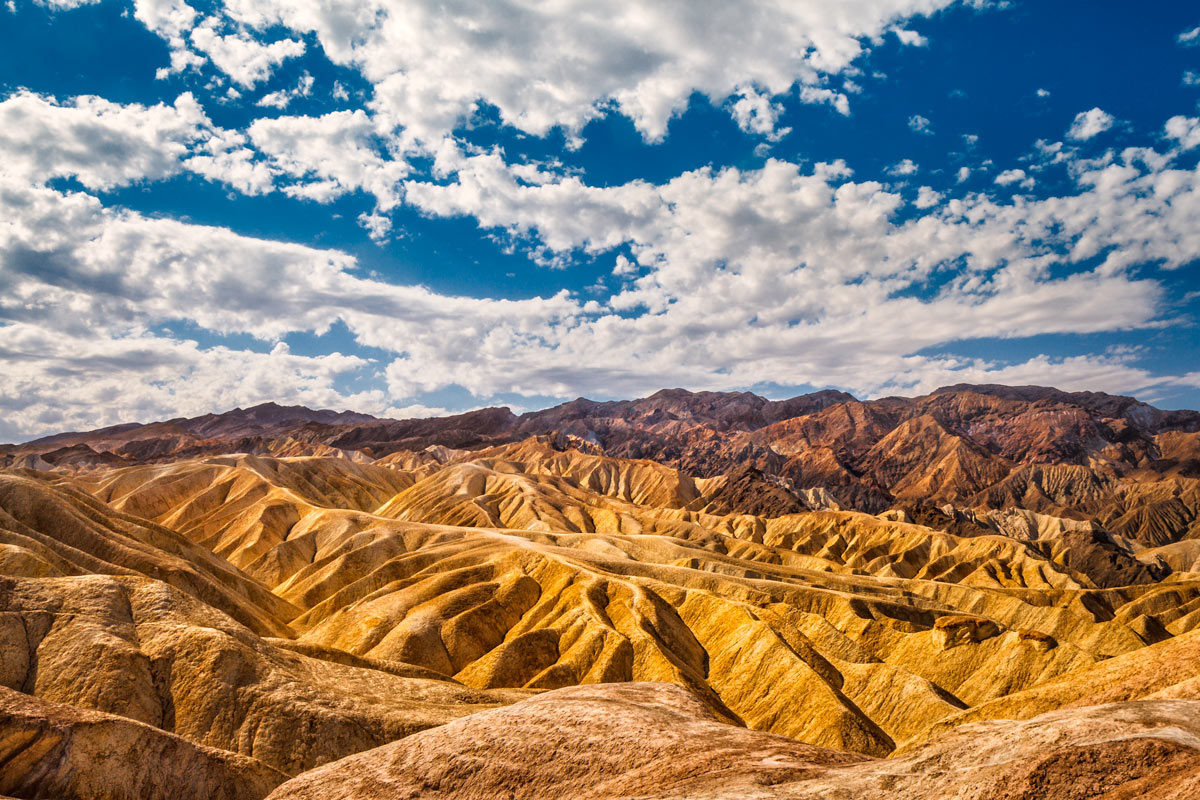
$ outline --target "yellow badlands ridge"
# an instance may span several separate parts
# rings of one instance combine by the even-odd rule
[[[813,492],[804,501],[817,510],[771,516],[730,513],[716,498],[725,478],[698,479],[653,461],[609,458],[535,438],[490,449],[402,451],[379,459],[224,455],[149,465],[0,471],[0,794],[16,797],[101,798],[683,797],[1131,798],[1152,784],[1159,798],[1200,796],[1200,738],[1200,582],[1190,539],[1144,547],[1145,564],[1160,556],[1176,570],[1162,580],[1105,588],[1072,565],[1069,542],[1086,523],[1019,509],[979,512],[969,537],[916,524],[901,510],[876,515],[844,510]],[[956,469],[971,469],[966,449],[938,456]],[[938,485],[912,477],[906,492],[938,494]]]

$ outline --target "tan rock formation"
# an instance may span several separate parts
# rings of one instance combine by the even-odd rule
[[[439,420],[391,421],[276,406],[56,438],[7,451],[0,475],[0,791],[22,797],[156,797],[158,772],[192,795],[258,799],[287,776],[278,796],[537,797],[565,785],[574,796],[1120,798],[1146,791],[1183,799],[1195,782],[1200,693],[1200,556],[1197,415],[1158,411],[1125,398],[1022,387],[957,387],[922,398],[858,402],[832,392],[777,403],[750,395],[664,391],[638,402],[570,404],[520,417],[496,408]]]

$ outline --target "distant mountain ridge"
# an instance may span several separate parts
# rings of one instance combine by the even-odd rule
[[[80,442],[146,438],[142,435],[176,428],[205,439],[237,439],[289,432],[311,426],[364,426],[391,435],[372,442],[377,445],[462,431],[490,437],[509,430],[532,435],[553,430],[590,432],[589,420],[620,420],[650,429],[672,422],[699,424],[721,431],[751,431],[818,411],[843,402],[892,411],[930,401],[942,395],[984,395],[1014,402],[1072,405],[1105,417],[1134,417],[1143,427],[1192,429],[1200,424],[1200,413],[1193,411],[1164,411],[1130,397],[1094,392],[1067,392],[1050,387],[955,384],[918,397],[889,396],[873,401],[861,401],[845,391],[824,390],[775,401],[749,392],[692,392],[681,388],[665,389],[635,400],[595,401],[582,397],[553,407],[517,415],[505,407],[490,407],[443,417],[390,419],[357,412],[281,405],[272,402],[189,418],[181,417],[148,423],[126,423],[93,430],[58,433],[17,445],[0,445],[8,451],[41,452]]]
[[[326,409],[315,410],[302,406],[283,406],[273,402],[266,402],[246,409],[237,408],[221,413],[211,413],[191,418],[180,417],[151,423],[127,423],[84,432],[65,432],[32,440],[23,446],[40,448],[51,443],[59,445],[83,438],[101,438],[114,437],[160,426],[172,426],[200,436],[216,438],[221,437],[256,435],[309,423],[342,424],[373,421],[378,419],[371,415],[349,411],[337,412]]]
[[[446,417],[400,420],[270,403],[223,413],[54,436],[0,450],[0,465],[39,468],[110,467],[234,453],[279,456],[338,456],[364,461],[435,447],[475,451],[547,434],[613,458],[650,460],[700,479],[732,476],[725,501],[730,511],[802,507],[804,491],[824,492],[840,507],[875,513],[895,508],[947,529],[964,524],[934,509],[999,509],[1015,507],[1072,519],[1097,519],[1112,533],[1158,547],[1188,537],[1197,527],[1200,499],[1191,499],[1192,489],[1170,482],[1200,477],[1200,412],[1164,411],[1131,398],[1095,392],[1066,392],[1048,387],[959,384],[915,398],[889,397],[863,402],[844,392],[825,390],[775,402],[749,392],[695,392],[669,388],[637,400],[599,402],[581,398],[551,408],[517,415],[507,408],[487,408]]]

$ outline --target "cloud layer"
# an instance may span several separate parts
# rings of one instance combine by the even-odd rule
[[[270,399],[387,414],[425,407],[431,394],[461,388],[480,404],[497,397],[637,396],[671,384],[703,389],[834,384],[863,395],[927,390],[960,381],[1035,383],[1126,392],[1196,379],[1150,372],[1127,347],[1002,361],[958,355],[963,341],[1156,329],[1170,323],[1164,280],[1200,256],[1200,174],[1188,154],[1200,145],[1200,119],[1176,115],[1143,147],[1099,149],[1120,125],[1100,107],[1077,113],[1061,142],[1040,140],[1018,164],[960,166],[956,185],[929,187],[930,171],[905,157],[878,180],[855,175],[852,164],[766,160],[754,168],[705,167],[658,182],[636,180],[603,185],[553,162],[516,161],[500,147],[475,145],[460,129],[486,105],[507,129],[538,136],[559,128],[573,147],[588,121],[609,114],[627,115],[648,142],[665,136],[669,120],[701,92],[751,139],[773,144],[792,134],[781,122],[789,103],[826,104],[846,116],[865,52],[888,36],[909,47],[929,46],[905,21],[948,6],[949,0],[911,0],[639,6],[623,3],[326,3],[234,0],[203,14],[179,0],[137,0],[135,17],[170,44],[168,75],[215,69],[260,112],[240,129],[221,127],[191,91],[168,102],[123,105],[95,96],[60,98],[21,89],[0,101],[0,360],[9,379],[0,392],[4,437],[203,412]],[[388,238],[399,211],[470,220],[480,231],[549,265],[588,261],[612,266],[590,292],[566,289],[514,300],[459,296],[371,276],[352,255],[126,210],[106,199],[111,191],[187,173],[245,195],[273,194],[326,205],[349,195],[371,200],[360,222],[374,239]],[[313,77],[263,94],[276,69],[308,52],[309,41],[371,84],[370,102],[314,115],[290,112],[290,103],[311,93]],[[318,355],[293,354],[285,338],[345,330],[354,347]],[[922,114],[903,115],[914,141],[935,138],[934,124]],[[1059,188],[1035,197],[1044,181]]]

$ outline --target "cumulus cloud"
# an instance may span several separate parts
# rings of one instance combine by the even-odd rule
[[[753,2],[688,13],[681,3],[630,10],[629,4],[362,4],[233,0],[202,19],[183,0],[136,0],[136,16],[170,43],[173,64],[211,63],[242,87],[260,83],[289,55],[251,51],[240,67],[225,57],[245,38],[282,27],[296,44],[311,34],[336,63],[358,70],[372,84],[374,101],[364,109],[258,119],[239,132],[215,127],[190,94],[159,106],[121,105],[88,96],[65,102],[22,91],[0,103],[0,366],[17,377],[0,402],[22,430],[39,432],[276,399],[399,414],[425,409],[421,397],[454,384],[483,399],[502,392],[529,396],[636,395],[671,384],[703,389],[739,388],[766,382],[839,385],[867,395],[967,380],[1056,383],[1126,391],[1162,380],[1111,354],[1005,363],[956,355],[950,346],[976,337],[1092,333],[1163,325],[1164,290],[1155,270],[1179,268],[1200,256],[1200,175],[1171,161],[1200,142],[1198,120],[1175,116],[1164,127],[1165,153],[1139,147],[1089,160],[1055,142],[1029,170],[1065,163],[1070,191],[1038,200],[994,187],[1035,185],[1025,169],[1006,170],[981,192],[858,179],[843,161],[804,166],[772,159],[757,170],[697,168],[665,181],[598,186],[553,164],[512,164],[500,148],[482,149],[445,135],[482,104],[494,106],[504,123],[537,135],[559,126],[570,134],[612,108],[630,117],[649,141],[658,138],[695,90],[710,95],[748,133],[777,141],[784,97],[851,112],[843,88],[866,42],[914,15],[948,5],[934,0],[857,0],[840,16],[816,0],[785,4],[782,13]],[[360,192],[375,201],[357,220],[375,240],[387,239],[400,203],[433,217],[465,217],[547,263],[569,263],[582,252],[614,267],[588,298],[565,291],[519,300],[459,297],[364,276],[354,256],[106,207],[95,195],[61,188],[51,179],[71,176],[92,193],[185,170],[254,195],[276,190],[317,203]],[[337,324],[379,362],[355,355],[297,356],[279,342],[294,333],[322,334]],[[1081,142],[1115,125],[1098,107],[1077,116],[1068,135]],[[213,340],[249,336],[252,346],[206,346],[157,331],[177,321]],[[907,158],[887,171],[900,179],[919,173]],[[960,183],[987,164],[960,167]],[[928,133],[929,120],[914,114],[913,129]]]
[[[195,342],[141,334],[113,339],[84,333],[66,335],[27,323],[0,325],[0,353],[5,354],[5,380],[0,387],[0,409],[11,432],[27,435],[189,415],[276,400],[312,406],[384,411],[382,391],[344,394],[334,388],[339,376],[363,367],[363,360],[349,355],[297,356],[280,344],[263,353],[225,347],[200,348]],[[13,353],[37,354],[15,359]]]
[[[933,133],[931,125],[931,121],[927,118],[918,114],[914,114],[908,118],[908,127],[914,132],[929,135]]]
[[[917,208],[926,209],[934,207],[941,203],[944,196],[940,193],[927,186],[921,186],[918,191],[918,196],[914,203]]]
[[[388,140],[378,129],[374,120],[360,109],[350,111],[335,111],[319,117],[293,116],[256,120],[248,129],[248,136],[254,147],[268,162],[275,173],[291,179],[283,190],[294,196],[324,202],[353,191],[362,191],[375,197],[380,210],[390,210],[400,201],[399,184],[409,171],[407,162],[388,153]]]
[[[99,2],[99,0],[34,0],[38,4],[56,10],[68,10],[80,7],[86,5],[90,5]],[[15,2],[9,2],[8,5],[9,10],[15,13]]]
[[[425,336],[466,345],[493,328],[544,329],[578,310],[564,295],[526,301],[490,301],[439,295],[421,287],[403,287],[354,277],[354,259],[344,254],[241,236],[230,231],[107,209],[89,195],[34,186],[0,174],[0,360],[7,378],[0,397],[10,423],[26,433],[204,411],[271,399],[380,412],[406,395],[387,397],[382,389],[348,394],[334,386],[341,375],[370,369],[368,361],[357,355],[295,356],[278,340],[297,330],[320,334],[340,320],[363,342],[377,342],[399,354]],[[219,346],[202,348],[193,341],[155,333],[156,327],[181,321],[210,337],[246,333],[263,343],[263,350]]]
[[[1169,119],[1165,125],[1164,132],[1166,137],[1177,142],[1181,150],[1189,150],[1200,145],[1200,118],[1176,116]]]
[[[764,136],[769,141],[778,141],[788,134],[791,128],[777,128],[778,117],[783,111],[782,104],[772,101],[770,97],[752,88],[744,88],[731,107],[733,117],[743,131]]]
[[[273,190],[277,175],[288,173],[282,164],[271,167],[250,146],[246,135],[214,126],[191,93],[181,94],[172,105],[116,104],[98,97],[82,96],[65,101],[21,90],[0,102],[0,173],[38,185],[57,178],[73,178],[88,189],[105,191],[134,183],[165,179],[186,170],[232,187],[246,194],[262,194]]]
[[[1001,186],[1010,186],[1016,184],[1025,189],[1030,189],[1035,185],[1035,181],[1032,177],[1028,176],[1023,169],[1015,168],[1002,171],[994,180],[995,184]]]
[[[659,186],[640,181],[606,188],[588,186],[577,177],[514,170],[495,153],[457,154],[449,182],[404,181],[405,200],[430,214],[474,216],[482,224],[536,239],[554,252],[615,250],[620,289],[589,301],[566,294],[512,301],[450,296],[359,276],[355,259],[343,253],[245,237],[220,229],[106,209],[94,198],[5,178],[0,233],[0,314],[9,335],[27,337],[4,349],[6,365],[20,352],[20,392],[34,392],[18,418],[25,431],[60,429],[92,414],[98,385],[112,419],[155,415],[202,381],[215,381],[220,395],[201,393],[196,406],[242,404],[269,396],[324,405],[355,405],[367,411],[408,405],[426,393],[457,384],[481,399],[502,392],[526,395],[641,394],[669,383],[721,390],[768,381],[843,385],[862,394],[962,380],[1004,380],[1049,375],[1121,388],[1153,378],[1112,357],[1001,363],[924,352],[979,335],[1021,337],[1049,333],[1086,333],[1160,324],[1160,283],[1129,271],[1136,263],[1180,267],[1200,254],[1200,176],[1145,157],[1079,167],[1076,194],[1006,204],[982,194],[947,200],[919,191],[916,218],[901,217],[904,197],[873,181],[854,182],[845,163],[800,166],[771,159],[759,170],[693,170]],[[390,354],[379,365],[351,356],[308,361],[269,345],[292,332],[324,332],[342,323],[359,344]],[[218,335],[247,334],[264,343],[263,351],[207,348],[153,334],[157,326],[178,320]],[[338,375],[376,373],[377,387],[359,396],[337,392]],[[329,123],[337,131],[358,124],[350,113]],[[1054,267],[1085,263],[1088,267],[1062,278]],[[125,401],[114,391],[122,382],[139,386]],[[81,363],[64,363],[64,352],[81,354]],[[40,343],[58,336],[64,351]],[[152,379],[175,370],[179,381]]]
[[[840,115],[849,116],[850,112],[849,102],[845,94],[825,88],[810,86],[803,86],[798,93],[802,102],[815,105],[824,104],[831,105]]]
[[[942,375],[963,367],[962,363],[912,355],[939,342],[957,341],[979,332],[1012,337],[1122,329],[1156,324],[1163,291],[1157,283],[1127,272],[1133,265],[1150,263],[1179,268],[1200,253],[1200,238],[1194,232],[1197,173],[1167,168],[1162,160],[1131,152],[1128,161],[1077,164],[1078,194],[1003,204],[983,194],[937,204],[929,193],[916,201],[934,212],[902,224],[893,219],[902,199],[876,183],[842,183],[844,170],[818,168],[806,176],[796,166],[775,161],[758,171],[704,170],[684,175],[658,188],[640,183],[600,190],[570,178],[532,186],[514,179],[494,156],[466,158],[455,185],[408,184],[408,201],[434,214],[476,216],[486,227],[504,226],[514,233],[533,232],[556,248],[601,251],[628,242],[641,274],[606,302],[615,314],[588,315],[532,346],[542,367],[531,374],[525,361],[531,345],[521,338],[504,339],[486,370],[478,362],[444,371],[445,358],[406,356],[397,368],[411,387],[434,388],[444,379],[481,392],[499,391],[510,378],[532,392],[569,394],[587,386],[609,385],[609,392],[646,390],[646,374],[688,385],[725,389],[781,378],[829,381],[870,393],[894,376]],[[958,272],[946,288],[923,298],[907,294],[949,264]],[[1099,266],[1062,278],[1051,278],[1050,269],[1091,262]],[[622,277],[635,274],[634,261],[622,258],[617,267]],[[1137,371],[1104,362],[1109,374],[1131,376]],[[1025,183],[1030,177],[1013,173],[1004,180]]]
[[[290,105],[291,101],[299,97],[305,97],[310,96],[315,79],[306,71],[293,88],[274,91],[265,95],[257,101],[256,105],[260,107],[267,107],[279,109],[283,109]]]
[[[211,124],[191,93],[181,95],[173,105],[121,105],[93,96],[78,97],[66,103],[26,91],[19,91],[0,102],[0,170],[34,182],[72,176],[87,188],[104,190],[144,179],[161,179],[181,170],[180,162],[193,144],[207,137]]]
[[[926,47],[928,44],[928,39],[922,35],[915,31],[904,29],[894,29],[894,33],[902,44],[908,46]]]
[[[1115,118],[1100,108],[1094,108],[1088,111],[1077,114],[1067,132],[1068,138],[1080,141],[1088,140],[1110,129],[1115,122]]]
[[[435,143],[485,102],[496,108],[505,124],[539,136],[558,126],[573,135],[610,105],[630,118],[648,140],[662,139],[670,119],[684,109],[695,91],[720,104],[752,85],[769,97],[781,95],[799,83],[801,102],[828,103],[847,114],[846,96],[822,87],[823,80],[848,70],[864,51],[863,43],[891,30],[906,44],[924,45],[924,38],[898,23],[950,6],[955,0],[857,0],[834,7],[821,0],[803,0],[782,4],[759,0],[737,4],[675,1],[637,5],[611,0],[532,5],[511,0],[467,0],[449,5],[431,0],[334,4],[313,0],[227,0],[202,21],[183,0],[136,0],[136,17],[169,42],[181,69],[202,55],[239,82],[255,83],[303,46],[300,38],[255,45],[243,34],[284,28],[296,36],[313,35],[333,62],[357,70],[374,85],[373,108],[417,142]]]
[[[476,409],[466,409],[450,410],[445,408],[416,403],[398,407],[394,406],[387,408],[384,412],[385,416],[392,419],[424,419],[432,417],[441,417],[464,413],[469,410]]]
[[[353,277],[353,259],[339,253],[246,239],[224,231],[104,211],[85,197],[40,190],[20,205],[41,211],[4,245],[30,266],[3,295],[20,299],[6,313],[88,327],[184,317],[211,331],[248,333],[267,341],[298,329],[319,332],[340,319],[363,344],[396,353],[384,372],[390,398],[402,399],[457,383],[481,397],[507,390],[525,394],[638,393],[664,381],[721,389],[771,380],[835,382],[868,393],[888,382],[966,368],[961,360],[913,355],[924,349],[978,334],[1012,336],[1109,330],[1155,324],[1161,295],[1159,284],[1126,273],[1135,262],[1180,266],[1197,254],[1196,173],[1115,163],[1080,173],[1078,195],[1005,205],[981,195],[930,206],[931,212],[907,222],[895,221],[903,199],[876,182],[848,183],[845,165],[821,165],[806,173],[795,165],[773,160],[759,170],[697,170],[660,186],[639,182],[600,190],[569,177],[534,183],[517,179],[501,159],[488,154],[463,157],[451,184],[408,183],[408,200],[432,214],[472,214],[488,225],[534,232],[554,250],[631,248],[621,272],[632,281],[601,304],[562,296],[518,302],[459,298]],[[949,263],[966,267],[942,289],[924,297],[911,291]],[[1063,278],[1050,277],[1050,265],[1099,260],[1098,267]],[[80,317],[78,308],[93,308],[94,318]]]
[[[209,17],[191,31],[189,37],[195,49],[204,54],[215,66],[243,88],[250,89],[269,77],[277,66],[287,59],[302,56],[305,51],[305,44],[300,40],[286,39],[264,44],[241,30],[226,34],[219,33],[221,22],[217,17]]]

